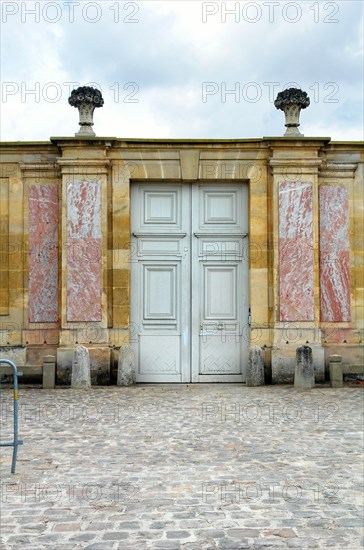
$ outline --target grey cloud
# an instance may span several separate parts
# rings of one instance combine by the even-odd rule
[[[31,81],[40,61],[28,44],[36,43],[54,53],[62,67],[61,85],[66,74],[68,80],[84,83],[95,81],[102,87],[105,99],[105,107],[96,119],[101,121],[105,113],[115,113],[131,119],[139,109],[148,107],[163,127],[168,126],[171,137],[259,137],[265,134],[283,135],[284,115],[276,111],[269,97],[269,83],[278,82],[276,93],[289,82],[297,82],[311,96],[311,106],[302,115],[302,128],[309,124],[323,127],[335,120],[346,129],[349,123],[354,128],[363,117],[363,58],[358,53],[360,49],[360,19],[362,15],[362,3],[346,1],[336,3],[339,7],[338,24],[313,23],[313,11],[307,8],[308,2],[300,4],[305,7],[305,17],[298,24],[290,24],[278,16],[273,24],[265,19],[253,25],[245,22],[202,26],[194,18],[201,16],[198,9],[184,29],[180,25],[179,14],[160,12],[153,1],[140,3],[139,24],[114,23],[107,2],[102,2],[104,17],[94,25],[76,18],[75,23],[59,23],[59,33],[51,32],[49,25],[7,26],[5,34],[9,59],[3,62],[3,74]],[[116,81],[121,87],[128,82],[135,82],[139,87],[138,104],[115,103],[110,88]],[[236,82],[242,91],[249,83],[261,90],[261,98],[255,103],[240,94],[237,102],[230,94],[223,102],[222,87],[232,89]],[[202,103],[202,82],[215,82],[219,91]],[[54,105],[54,109],[67,109],[66,100],[60,105]],[[109,128],[108,134],[120,134],[117,128]],[[17,43],[17,55],[11,55],[11,48]],[[40,103],[35,110],[34,117],[39,119]],[[183,101],[187,89],[193,98]],[[176,90],[180,90],[180,97],[175,97]],[[331,98],[339,102],[327,102]]]

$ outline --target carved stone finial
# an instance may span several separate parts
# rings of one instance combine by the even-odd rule
[[[298,131],[300,111],[306,108],[310,105],[310,100],[306,92],[296,88],[290,88],[278,93],[278,94],[274,104],[277,109],[284,111],[285,115],[285,125],[287,129],[284,135],[287,136],[304,136]]]
[[[93,115],[95,108],[102,107],[104,103],[101,92],[95,88],[87,86],[83,86],[76,89],[72,90],[71,95],[68,100],[69,104],[74,107],[77,107],[79,111],[79,120],[80,130],[74,135],[78,137],[87,136],[96,136],[92,128],[93,124]]]

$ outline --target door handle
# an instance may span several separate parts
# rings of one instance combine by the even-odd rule
[[[221,331],[224,329],[224,323],[220,322],[217,324],[217,329]]]

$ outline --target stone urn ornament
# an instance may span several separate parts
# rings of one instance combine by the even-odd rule
[[[284,136],[304,136],[299,132],[298,127],[300,126],[299,119],[301,109],[307,108],[310,104],[310,100],[307,93],[297,88],[290,88],[278,93],[278,94],[274,104],[277,109],[284,111],[285,115],[285,121],[286,131]]]
[[[68,100],[69,104],[74,107],[77,107],[79,111],[79,120],[80,130],[75,135],[76,137],[91,136],[96,136],[92,128],[93,124],[93,115],[95,108],[103,107],[104,103],[101,92],[95,88],[87,86],[83,86],[73,90]]]

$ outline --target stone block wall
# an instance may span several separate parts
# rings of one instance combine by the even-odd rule
[[[313,346],[316,374],[322,381],[329,354],[336,352],[354,363],[362,351],[364,316],[363,252],[364,228],[363,182],[364,178],[364,149],[361,143],[330,142],[329,138],[270,138],[246,140],[125,140],[96,138],[52,138],[50,142],[1,143],[0,200],[0,347],[2,357],[16,357],[17,364],[40,361],[47,353],[57,354],[59,383],[69,383],[72,350],[79,344],[89,346],[93,383],[106,384],[115,379],[118,349],[136,338],[137,330],[130,322],[130,266],[135,253],[130,246],[130,187],[134,181],[204,183],[248,182],[249,187],[249,246],[244,255],[249,264],[251,327],[246,333],[251,345],[263,346],[266,375],[272,374],[273,382],[291,382],[294,370],[294,350],[301,345]]]

